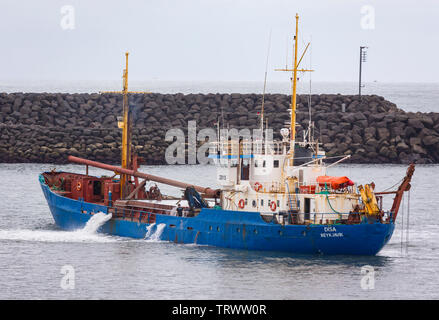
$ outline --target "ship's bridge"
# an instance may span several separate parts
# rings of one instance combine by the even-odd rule
[[[295,176],[300,183],[315,182],[317,176],[325,174],[323,165],[321,166],[324,155],[323,151],[318,155],[319,159],[304,147],[297,144],[295,150],[296,157],[293,166],[288,152],[289,142],[284,141],[280,142],[276,141],[252,140],[243,139],[239,140],[223,140],[212,144],[209,157],[214,159],[214,162],[217,166],[217,179],[219,184],[224,188],[233,187],[241,185],[252,185],[257,182],[268,191],[273,192],[283,192],[286,178]]]

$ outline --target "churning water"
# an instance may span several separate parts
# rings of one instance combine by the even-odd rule
[[[107,214],[106,214],[102,212],[97,212],[99,213],[94,214],[87,222],[84,228],[80,230],[76,231],[79,233],[88,234],[93,234],[97,232],[97,230],[109,220],[111,219],[112,215],[111,213]]]
[[[408,197],[404,200],[405,210],[398,215],[396,230],[390,242],[376,257],[341,256],[311,256],[274,252],[249,251],[170,243],[158,240],[165,226],[153,225],[146,239],[137,240],[106,235],[95,232],[108,216],[96,214],[84,229],[70,232],[63,231],[56,228],[39,185],[38,174],[55,166],[45,164],[0,164],[0,174],[2,176],[0,214],[0,299],[30,298],[35,299],[284,299],[439,299],[439,280],[435,273],[439,266],[439,224],[436,211],[439,206],[439,199],[436,195],[436,185],[439,180],[439,165],[420,165],[416,167],[410,194],[410,214],[407,210]],[[406,165],[340,165],[331,169],[331,175],[346,175],[358,183],[376,182],[377,190],[384,190],[399,181],[405,175]],[[142,171],[208,186],[216,187],[214,166],[189,166],[144,166]],[[75,289],[63,290],[60,284],[62,276],[60,269],[66,265],[75,267]],[[361,268],[368,265],[375,269],[374,289],[363,290]],[[81,172],[85,170],[81,165],[58,165],[57,170]],[[163,193],[178,195],[180,190],[167,186],[160,186]],[[105,174],[105,170],[91,169],[91,174]],[[387,209],[392,201],[391,196],[385,203]],[[405,229],[409,219],[409,230]],[[404,220],[404,231],[400,228]]]
[[[90,218],[90,219],[86,224],[83,229],[79,229],[73,232],[54,230],[40,230],[16,229],[0,230],[0,240],[34,241],[37,242],[110,242],[115,240],[108,236],[97,233],[97,230],[106,222],[111,219],[112,215],[101,212],[98,212]]]
[[[161,238],[160,238],[166,226],[166,224],[159,224],[157,225],[154,223],[148,226],[147,227],[147,232],[145,235],[145,240],[151,242],[156,242],[160,241]]]

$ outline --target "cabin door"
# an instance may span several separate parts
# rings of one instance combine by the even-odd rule
[[[310,220],[311,204],[311,199],[309,198],[304,198],[304,219],[306,220]]]
[[[246,162],[244,162],[242,166],[241,175],[241,180],[249,180],[249,165],[248,161]]]

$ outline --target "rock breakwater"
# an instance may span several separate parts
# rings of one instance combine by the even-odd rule
[[[14,93],[0,93],[0,162],[15,162],[66,163],[68,154],[110,163],[120,163],[121,131],[117,127],[117,117],[122,111],[122,96],[115,94]],[[373,95],[363,96],[360,102],[357,96],[329,94],[311,95],[312,119],[315,124],[315,137],[321,142],[328,156],[352,154],[350,163],[408,163],[412,161],[419,163],[439,163],[439,113],[419,113],[405,112],[382,97]],[[260,94],[164,94],[153,93],[148,95],[136,94],[130,96],[130,105],[133,111],[134,126],[133,131],[133,142],[136,152],[149,164],[165,164],[165,151],[170,143],[165,141],[166,130],[173,128],[187,129],[188,121],[196,120],[197,128],[213,127],[220,116],[232,128],[257,128],[262,98]],[[289,110],[290,96],[281,94],[267,94],[265,98],[265,116],[276,134],[289,120]],[[299,95],[297,116],[298,130],[298,139],[302,138],[303,130],[308,126],[308,95]]]

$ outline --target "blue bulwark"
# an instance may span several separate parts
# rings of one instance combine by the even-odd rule
[[[145,238],[148,228],[152,230],[163,230],[159,238],[163,240],[181,243],[188,243],[249,250],[259,250],[280,251],[292,253],[317,254],[372,255],[376,255],[392,236],[394,229],[394,223],[376,223],[321,225],[316,224],[306,225],[283,225],[263,220],[259,212],[231,211],[218,208],[202,208],[199,214],[194,217],[184,217],[156,214],[156,220],[154,224],[143,223],[136,221],[112,218],[97,231],[113,235],[135,238]],[[94,212],[100,212],[109,213],[106,206],[69,199],[54,192],[40,179],[41,186],[56,224],[63,229],[72,230],[83,228]]]

